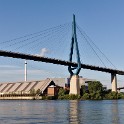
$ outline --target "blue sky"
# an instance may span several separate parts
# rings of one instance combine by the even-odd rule
[[[0,0],[0,42],[8,40],[22,36],[28,34],[46,29],[52,27],[72,21],[72,14],[74,13],[76,16],[76,20],[78,24],[90,37],[93,41],[102,51],[112,62],[118,69],[124,70],[124,60],[123,56],[124,52],[123,50],[124,42],[124,13],[124,1],[122,0],[65,0],[17,0]],[[83,70],[82,68],[81,75],[88,78],[101,80],[105,85],[110,85],[110,75],[105,73],[100,73],[88,70]],[[69,75],[66,67],[47,64],[43,64],[41,65],[44,71],[45,70],[56,73],[54,75],[58,74],[58,76]],[[1,71],[1,81],[12,81],[23,80],[23,66],[20,68],[21,72],[17,75],[18,68],[14,69],[16,74],[10,75],[6,71],[3,75]],[[40,73],[36,74],[36,71],[30,69],[31,74],[28,78],[32,80],[38,78],[39,80]],[[119,85],[123,87],[124,78],[123,76],[119,76]],[[9,63],[5,63],[6,67]],[[6,72],[8,76],[5,76]],[[7,60],[8,61],[14,61],[12,60]],[[59,74],[57,73],[59,69]]]

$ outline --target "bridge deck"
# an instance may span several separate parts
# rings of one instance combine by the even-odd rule
[[[34,55],[19,53],[12,52],[10,51],[6,51],[0,50],[0,56],[8,57],[17,58],[29,60],[31,60],[43,62],[57,64],[67,66],[72,65],[70,66],[76,67],[77,65],[77,63],[75,63],[67,61],[57,59],[45,57],[38,56]],[[87,69],[99,71],[110,73],[116,73],[114,74],[124,75],[124,71],[114,69],[101,67],[97,66],[88,65],[84,64],[81,64],[81,67],[85,69]]]

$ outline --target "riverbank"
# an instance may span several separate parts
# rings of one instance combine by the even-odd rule
[[[0,100],[38,100],[43,98],[40,96],[36,97],[32,96],[17,96],[19,97],[16,96],[14,97],[0,97]]]
[[[97,96],[97,93],[93,93],[91,94],[85,93],[83,96],[79,95],[69,94],[65,94],[61,92],[62,93],[57,96],[37,96],[39,95],[32,96],[28,96],[24,95],[26,96],[20,95],[12,96],[8,95],[10,96],[5,95],[1,97],[0,96],[0,100],[113,100],[124,99],[124,93],[122,93],[110,92],[110,93],[103,96]]]

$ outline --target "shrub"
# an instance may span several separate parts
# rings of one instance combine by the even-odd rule
[[[42,100],[56,100],[57,98],[57,96],[42,96]]]
[[[80,95],[70,94],[69,96],[69,100],[73,100],[80,99]]]
[[[31,95],[35,95],[36,93],[35,89],[31,89],[30,92]]]
[[[38,94],[39,95],[41,91],[40,90],[39,88],[36,92],[36,94]]]
[[[86,93],[80,98],[84,100],[90,99],[90,95],[87,93]]]
[[[80,96],[79,95],[69,94],[71,95],[67,94],[66,95],[60,96],[58,96],[58,99],[63,100],[75,100],[80,99]]]
[[[86,92],[86,86],[84,85],[82,85],[80,91],[80,95],[83,96]]]
[[[118,99],[124,99],[124,93],[118,93]]]
[[[118,99],[118,93],[116,92],[110,92],[110,93],[105,95],[105,98],[108,99]]]
[[[65,94],[65,90],[62,88],[60,88],[58,94],[58,96],[64,96]]]

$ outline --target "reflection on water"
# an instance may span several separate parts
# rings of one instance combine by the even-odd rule
[[[79,124],[79,113],[80,115],[79,111],[79,107],[78,109],[79,105],[79,101],[75,100],[71,100],[70,102],[69,100],[69,120],[70,124]]]
[[[112,118],[111,116],[112,122],[114,124],[120,124],[119,114],[118,105],[118,101],[116,100],[111,102],[114,104],[112,104],[111,108]]]
[[[56,100],[58,101],[50,100],[52,101],[33,100],[27,101],[23,100],[19,101],[13,100],[3,100],[1,101],[0,102],[0,124],[46,124],[44,123],[51,124],[99,124],[124,124],[124,100],[116,100],[110,101],[112,100],[90,101],[79,101],[75,100],[67,101]]]

